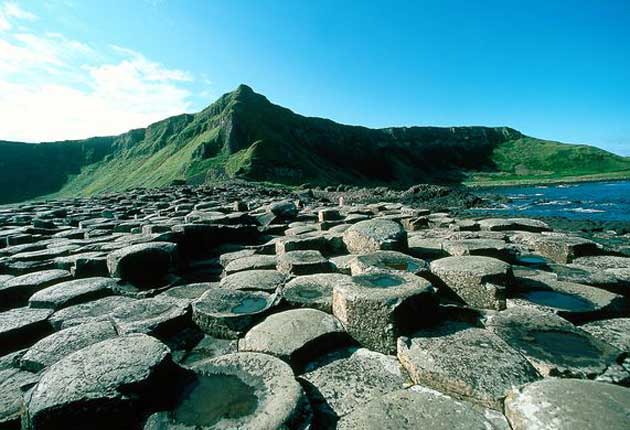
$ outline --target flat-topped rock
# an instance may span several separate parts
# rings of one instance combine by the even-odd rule
[[[526,244],[538,254],[548,258],[558,263],[570,263],[579,257],[596,255],[601,253],[600,247],[594,241],[574,235],[570,235],[559,233],[552,233],[548,234],[523,234],[519,236],[513,237],[514,242]]]
[[[537,232],[550,231],[551,229],[547,224],[540,220],[525,218],[491,218],[478,221],[481,230],[496,231],[503,231],[507,230],[522,231]]]
[[[44,368],[53,364],[70,354],[83,348],[110,338],[116,337],[118,334],[111,322],[105,321],[100,322],[92,322],[68,328],[52,334],[39,341],[29,348],[26,352],[20,359],[20,367],[31,372],[38,372]]]
[[[355,254],[360,254],[372,252],[380,250],[390,250],[403,251],[407,249],[407,234],[401,225],[394,221],[386,219],[373,219],[358,222],[354,224],[343,233],[343,240],[349,252]]]
[[[234,353],[201,362],[191,368],[194,372],[192,380],[181,392],[172,410],[156,413],[148,418],[144,430],[176,429],[181,430],[198,430],[211,429],[222,430],[235,429],[262,430],[273,429],[304,430],[308,428],[310,417],[306,398],[290,367],[279,359],[265,354],[255,353]]]
[[[174,376],[169,349],[165,345],[151,337],[139,334],[117,337],[97,343],[70,354],[47,369],[33,389],[25,398],[25,413],[23,419],[23,428],[35,430],[39,429],[62,428],[66,429],[83,428],[87,423],[94,429],[130,428],[137,420],[141,411],[149,407],[155,408],[164,403],[165,395],[171,388],[167,381]]]
[[[222,278],[220,282],[220,287],[225,289],[234,290],[254,290],[265,291],[270,293],[274,293],[286,283],[287,279],[287,275],[274,270],[249,270],[235,273]]]
[[[584,322],[597,319],[622,315],[628,307],[628,303],[625,297],[597,288],[574,283],[551,280],[536,280],[524,278],[516,278],[516,288],[508,300],[508,307],[521,306],[529,306],[553,312],[574,323]]]
[[[175,271],[177,263],[177,245],[170,242],[149,242],[125,247],[109,254],[107,258],[107,264],[110,275],[135,284],[143,285],[149,283],[158,282],[162,279],[169,273]]]
[[[277,262],[275,256],[267,255],[252,255],[250,256],[238,258],[228,263],[224,270],[226,275],[248,270],[275,270]]]
[[[512,260],[514,252],[505,241],[496,239],[472,238],[471,239],[453,240],[447,240],[442,243],[442,249],[450,255],[453,256],[466,256],[471,255],[492,257],[503,260]]]
[[[0,313],[0,351],[7,353],[15,351],[24,347],[32,345],[36,341],[45,336],[52,330],[48,319],[52,313],[52,310],[46,309],[36,309],[24,307],[14,309]]]
[[[414,386],[409,389],[396,391],[386,394],[371,401],[342,418],[337,425],[338,430],[390,430],[413,429],[449,430],[510,430],[509,424],[503,415],[489,410],[485,410],[466,402],[456,400],[439,392],[420,386]]]
[[[605,372],[608,367],[616,363],[620,355],[621,351],[603,342],[584,331],[577,328],[564,319],[552,313],[526,308],[513,308],[488,316],[485,322],[485,326],[500,337],[513,348],[523,354],[538,371],[544,377],[552,376],[582,378],[593,378]]]
[[[46,288],[32,295],[28,302],[30,306],[36,308],[47,308],[56,310],[73,305],[101,298],[111,294],[117,282],[111,278],[95,277],[63,282]]]
[[[232,339],[238,338],[254,324],[265,316],[268,311],[278,303],[278,295],[259,291],[226,290],[221,288],[211,288],[192,304],[192,318],[196,325],[209,335],[221,338]]]
[[[183,300],[172,299],[168,297],[157,297],[153,298],[141,299],[122,305],[113,311],[110,316],[119,334],[143,333],[162,338],[175,333],[185,327],[190,320],[190,310],[189,301]]]
[[[11,278],[4,281],[0,281],[0,308],[11,308],[25,305],[33,294],[45,288],[60,282],[66,281],[72,278],[70,272],[63,270],[53,270],[55,269],[35,272]]]
[[[180,300],[187,302],[191,302],[197,299],[210,288],[216,287],[216,283],[204,282],[200,283],[196,283],[180,285],[170,288],[156,296],[158,298],[162,298]]]
[[[362,345],[372,350],[386,354],[395,354],[397,337],[420,324],[436,310],[435,290],[428,281],[408,273],[378,272],[371,272],[366,274],[352,277],[350,282],[333,286],[333,313],[342,323],[350,335]]]
[[[375,270],[386,270],[398,272],[405,272],[418,275],[428,272],[428,265],[424,260],[418,259],[397,251],[377,251],[372,253],[356,256],[350,262],[351,273],[355,276]]]
[[[332,314],[333,289],[335,285],[339,285],[350,281],[350,276],[342,274],[332,273],[323,273],[321,274],[307,275],[297,277],[287,283],[282,290],[282,295],[285,301],[293,306],[317,309]]]
[[[460,299],[468,305],[476,308],[500,310],[505,308],[506,289],[514,282],[510,265],[500,260],[489,257],[479,256],[461,256],[459,257],[447,257],[433,261],[430,265],[431,272],[435,275]]]
[[[312,250],[303,250],[301,251],[290,251],[280,255],[277,260],[277,270],[282,273],[289,275],[299,276],[332,271],[332,266],[328,260],[318,251]]]
[[[614,319],[610,319],[590,322],[580,326],[581,329],[589,333],[593,336],[609,344],[626,353],[630,354],[630,318],[616,318]]]
[[[539,381],[514,390],[507,398],[505,404],[505,412],[513,430],[544,430],[548,429],[567,430],[575,430],[624,429],[628,427],[630,412],[630,390],[619,386],[591,381],[568,379],[556,379],[552,378]]]
[[[300,377],[310,398],[314,411],[314,419],[313,424],[315,428],[333,428],[337,420],[374,399],[390,392],[403,388],[408,381],[403,369],[395,358],[365,349],[347,348],[328,354],[310,363]]]
[[[22,371],[15,368],[0,369],[0,428],[5,429],[20,429],[20,420],[22,401],[22,387],[36,383],[40,377],[30,372]]]
[[[460,399],[468,400],[493,409],[501,410],[504,398],[513,387],[540,379],[540,375],[526,359],[496,335],[485,329],[477,328],[461,322],[447,321],[430,328],[420,330],[409,337],[398,338],[398,357],[415,383],[432,388]]]
[[[275,356],[287,362],[295,367],[299,367],[326,351],[347,342],[347,337],[344,329],[340,322],[330,314],[314,309],[296,309],[282,312],[271,315],[248,331],[246,335],[239,341],[239,351],[261,352]]]
[[[573,264],[580,266],[584,266],[589,267],[600,269],[630,269],[630,257],[613,256],[605,255],[595,256],[580,257],[573,260]]]
[[[67,307],[57,311],[50,317],[50,323],[56,330],[90,322],[109,320],[112,313],[120,307],[135,301],[137,299],[121,296],[110,296],[80,304]]]
[[[238,352],[238,341],[231,339],[221,339],[207,335],[204,335],[192,348],[185,353],[178,362],[181,366],[190,367],[202,361],[228,354]]]

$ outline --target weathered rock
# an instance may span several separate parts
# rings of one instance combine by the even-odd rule
[[[466,256],[470,255],[491,257],[506,261],[511,261],[514,257],[514,251],[504,241],[496,239],[482,239],[477,238],[473,239],[453,240],[447,240],[442,243],[443,250],[452,256]]]
[[[400,252],[394,251],[378,251],[373,253],[357,256],[350,261],[351,274],[355,276],[366,273],[373,270],[383,270],[401,272],[407,272],[412,274],[419,275],[428,272],[428,264],[423,260],[411,257]]]
[[[139,333],[148,334],[159,338],[163,338],[174,333],[184,328],[190,320],[190,310],[189,301],[184,300],[170,299],[167,297],[157,297],[144,299],[134,301],[119,307],[111,313],[110,318],[114,323],[119,334],[124,334]]]
[[[314,411],[314,428],[334,428],[334,423],[341,417],[364,405],[368,402],[385,394],[402,388],[408,381],[403,369],[395,358],[361,348],[347,348],[328,354],[312,362],[306,367],[306,371],[300,378],[311,401]]]
[[[514,430],[544,430],[548,429],[567,430],[581,429],[586,430],[609,429],[624,429],[628,427],[630,412],[630,390],[609,384],[590,381],[584,381],[569,379],[545,379],[514,390],[507,398],[505,404],[505,413],[511,425]]]
[[[448,257],[433,261],[430,265],[430,270],[460,299],[468,305],[476,308],[501,310],[505,308],[506,289],[513,283],[512,271],[509,264],[493,258],[480,256],[463,256],[461,257]]]
[[[548,258],[558,263],[570,263],[577,258],[585,256],[596,255],[601,253],[598,245],[591,240],[576,236],[556,233],[552,234],[525,234],[513,238],[515,242],[526,244],[538,254]]]
[[[297,207],[294,202],[287,200],[270,204],[267,211],[281,218],[286,219],[290,219],[296,216],[298,212]]]
[[[353,277],[349,282],[333,286],[333,313],[342,323],[350,335],[362,345],[372,350],[386,354],[395,354],[397,337],[415,328],[434,313],[436,306],[434,289],[428,281],[410,274],[386,272],[373,272]]]
[[[275,270],[249,270],[235,273],[234,273],[222,279],[219,287],[231,290],[254,290],[265,291],[271,293],[275,292],[284,285],[287,279],[286,275]]]
[[[158,407],[163,404],[172,388],[166,381],[175,376],[169,350],[164,344],[148,336],[139,334],[114,338],[97,343],[70,354],[47,369],[25,400],[25,414],[23,418],[23,428],[35,430],[52,428],[75,429],[85,428],[87,422],[92,429],[133,428],[143,410]]]
[[[170,288],[156,296],[156,298],[162,298],[180,300],[187,302],[191,302],[197,299],[210,288],[216,287],[216,283],[203,282],[205,283],[202,283],[185,284]]]
[[[339,285],[350,281],[350,276],[332,273],[319,274],[300,276],[288,282],[282,290],[282,296],[292,306],[311,308],[317,309],[328,313],[332,313],[333,289],[335,285]]]
[[[580,326],[581,329],[589,333],[593,336],[607,343],[628,354],[630,354],[630,318],[617,318],[591,322]]]
[[[206,335],[183,356],[179,364],[183,366],[189,367],[199,362],[224,355],[237,352],[238,348],[238,341],[236,340],[221,339]]]
[[[228,275],[239,272],[249,270],[267,270],[276,269],[276,257],[268,255],[251,255],[253,256],[244,257],[233,260],[225,267],[225,274]]]
[[[358,222],[346,230],[343,234],[343,240],[349,252],[355,254],[360,254],[372,252],[380,250],[390,250],[403,251],[407,249],[407,235],[401,225],[394,221],[385,219],[372,219]]]
[[[448,256],[448,255],[444,250],[442,244],[443,240],[435,238],[427,238],[417,235],[408,237],[408,253],[413,256],[419,258],[430,260],[436,259]]]
[[[32,295],[29,301],[30,306],[36,308],[47,308],[56,310],[73,305],[101,298],[106,296],[112,294],[112,290],[116,284],[116,281],[110,278],[95,277],[63,282],[44,289]]]
[[[145,284],[158,282],[164,278],[169,273],[175,271],[177,263],[177,245],[169,242],[152,242],[134,245],[117,250],[108,255],[107,260],[107,265],[111,276],[136,284],[144,285]]]
[[[526,357],[542,376],[552,376],[582,378],[593,378],[605,372],[608,366],[615,364],[620,355],[621,351],[595,338],[584,331],[577,328],[567,321],[556,315],[527,308],[514,308],[488,316],[485,322],[485,326]]]
[[[122,296],[111,296],[72,306],[56,311],[50,318],[50,323],[56,330],[90,322],[109,320],[113,312],[117,309],[129,303],[135,302],[135,299]]]
[[[308,404],[302,389],[295,379],[290,367],[280,360],[265,354],[253,353],[236,353],[225,355],[199,363],[192,367],[194,378],[179,396],[174,408],[169,411],[156,413],[148,419],[144,429],[149,430],[171,429],[175,430],[196,429],[214,429],[221,430],[236,429],[261,430],[274,429],[303,430],[308,428],[309,420]]]
[[[590,267],[600,269],[626,269],[630,268],[630,257],[610,256],[592,256],[576,258],[572,263],[576,265]]]
[[[459,401],[436,391],[420,386],[414,386],[406,390],[399,390],[386,394],[371,401],[342,418],[337,426],[338,430],[390,430],[413,429],[449,430],[510,430],[509,424],[503,415],[493,411],[481,409],[467,402]]]
[[[46,309],[36,309],[24,307],[10,310],[0,313],[0,351],[7,353],[15,351],[24,347],[32,345],[36,341],[50,333],[52,328],[47,320],[52,313],[52,310]]]
[[[38,381],[39,377],[29,372],[23,371],[13,368],[0,370],[0,428],[5,429],[20,429],[20,417],[22,401],[22,387],[34,384]]]
[[[507,230],[522,231],[537,232],[550,231],[551,229],[547,224],[540,220],[525,218],[491,218],[478,221],[481,230],[498,231],[503,231]]]
[[[239,341],[239,351],[261,352],[275,356],[298,368],[316,356],[341,345],[348,340],[342,325],[335,317],[321,311],[313,309],[296,309],[282,312],[271,315],[248,331],[246,335]]]
[[[20,367],[31,372],[38,372],[44,368],[53,364],[70,354],[83,348],[110,338],[116,337],[118,335],[114,327],[110,322],[104,321],[100,322],[92,322],[68,328],[52,334],[34,344],[20,359]]]
[[[279,256],[277,260],[277,270],[283,274],[299,276],[332,271],[332,266],[328,260],[318,251],[312,250],[305,250],[303,251],[293,251],[287,252]]]
[[[70,273],[65,270],[44,270],[12,278],[4,282],[0,282],[0,308],[11,308],[25,305],[34,293],[57,283],[71,279]]]
[[[227,290],[219,288],[211,288],[197,300],[193,302],[192,318],[196,325],[209,335],[221,338],[230,339],[238,338],[248,329],[259,320],[263,318],[270,309],[278,303],[278,294],[270,294],[260,291]]]
[[[493,409],[501,410],[504,398],[513,387],[537,380],[541,377],[527,360],[492,332],[463,323],[451,321],[442,323],[436,326],[418,331],[411,337],[402,337],[398,339],[398,358],[405,367],[416,384],[433,388],[458,398],[471,401]]]

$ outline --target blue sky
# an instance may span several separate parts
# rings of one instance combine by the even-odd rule
[[[290,1],[48,0],[0,1],[0,139],[39,141],[119,133],[178,113],[197,111],[243,82],[274,101],[304,115],[328,117],[339,122],[374,127],[413,125],[509,125],[533,136],[567,142],[592,144],[625,155],[630,155],[630,2],[583,0],[379,1]]]

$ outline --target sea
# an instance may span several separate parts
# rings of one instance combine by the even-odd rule
[[[561,217],[577,220],[610,221],[630,222],[630,181],[619,181],[615,182],[595,182],[572,184],[533,186],[498,187],[475,190],[482,197],[489,197],[488,201],[497,201],[491,197],[501,196],[500,202],[490,204],[486,207],[476,208],[474,212],[485,213],[494,213],[498,215],[533,217]]]

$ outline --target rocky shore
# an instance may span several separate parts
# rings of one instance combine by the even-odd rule
[[[519,218],[468,218],[463,211],[478,200],[465,190],[423,184],[404,191],[352,188],[290,189],[243,182],[201,187],[177,186],[156,190],[137,190],[88,198],[25,203],[0,208],[0,429],[258,429],[262,430],[351,429],[628,429],[630,405],[630,236],[604,229],[584,235],[543,220]]]

